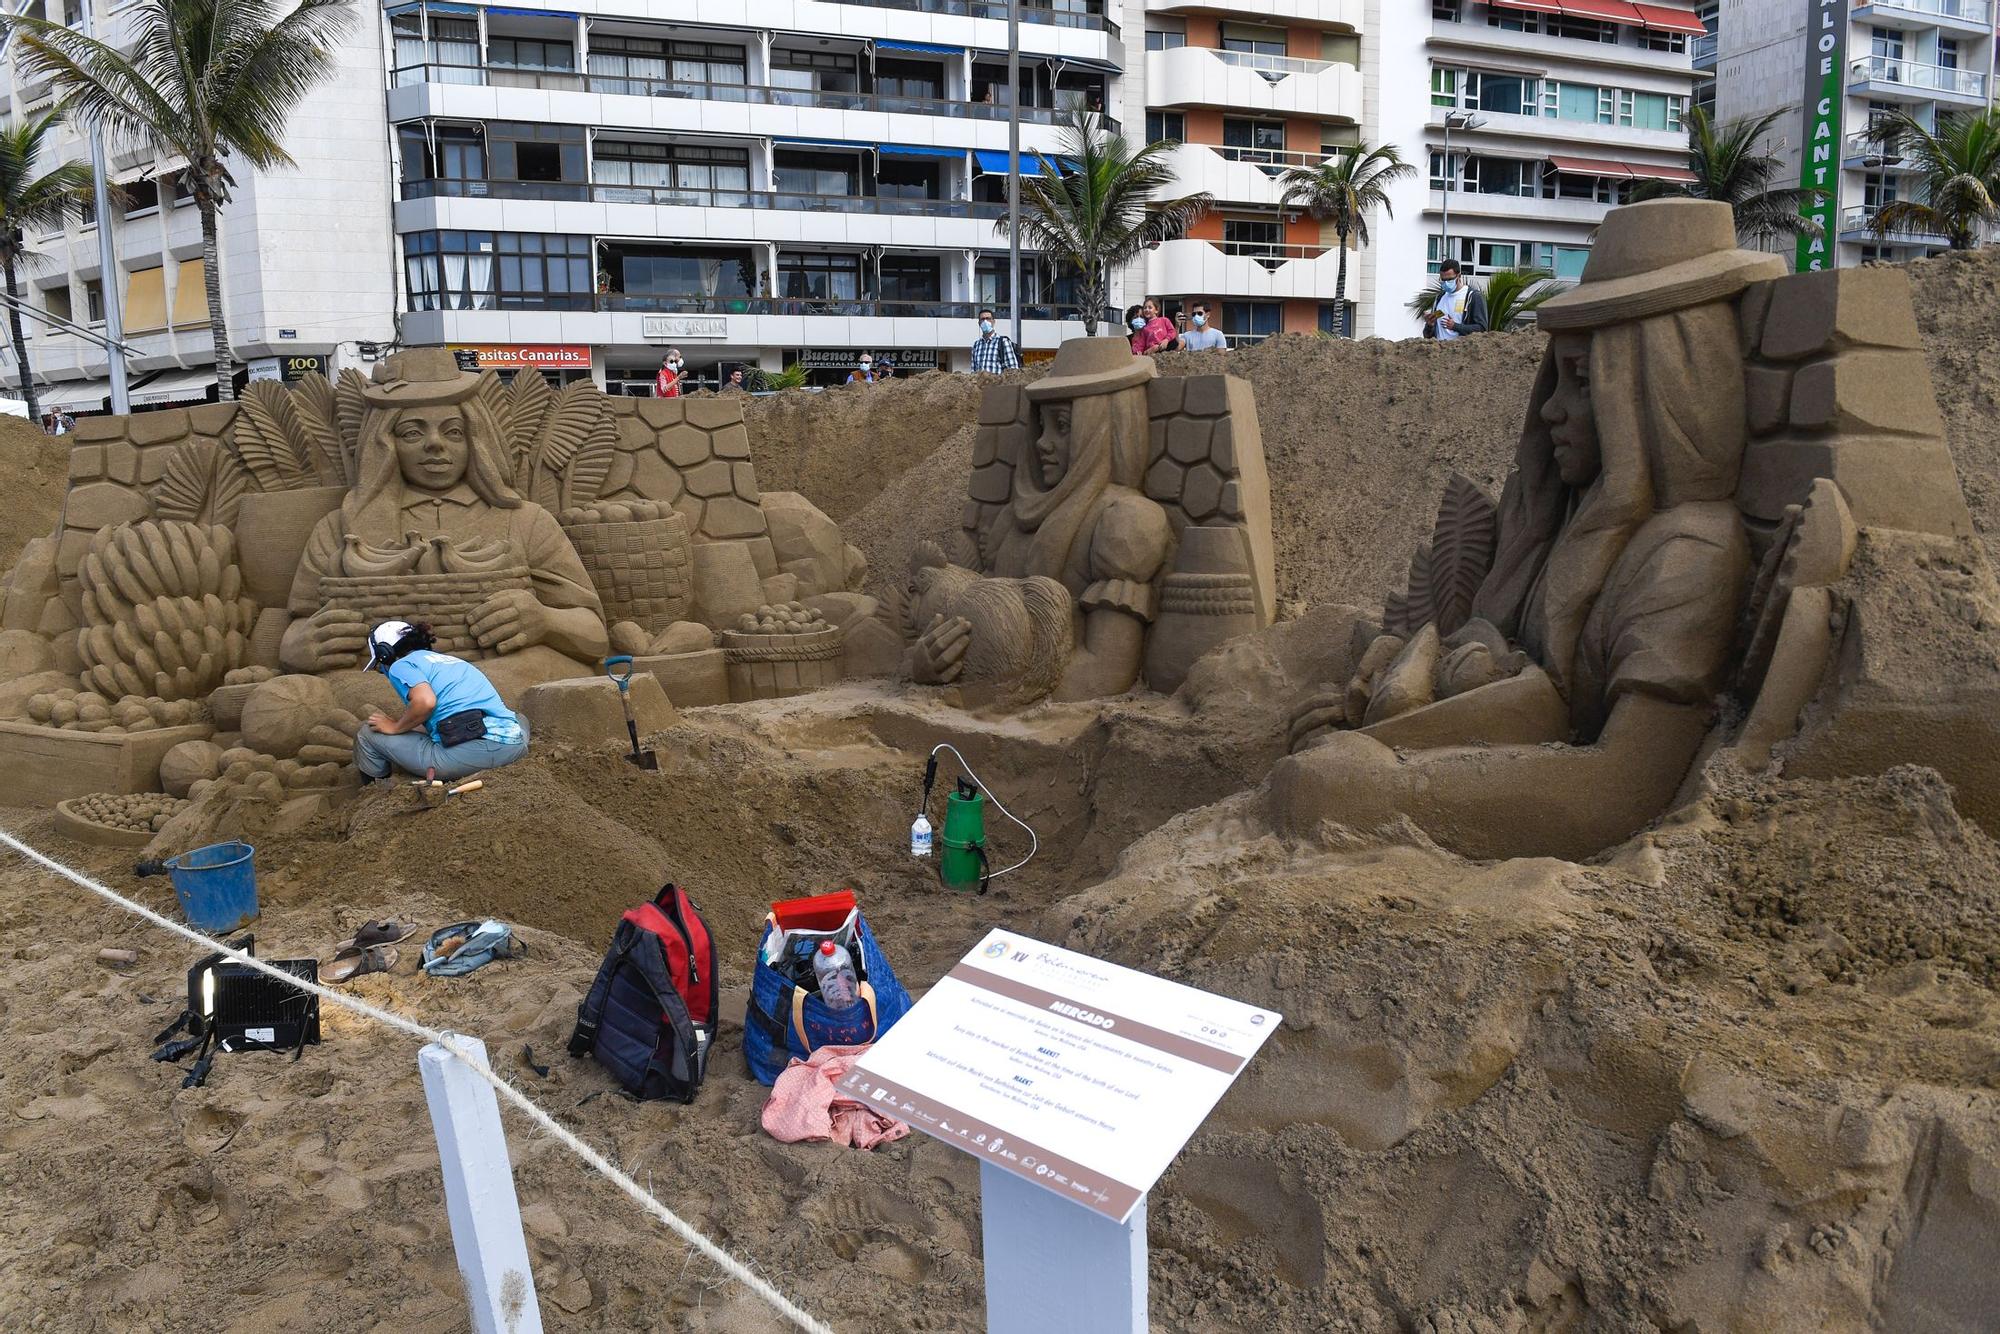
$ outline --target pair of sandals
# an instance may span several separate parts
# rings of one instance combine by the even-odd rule
[[[394,919],[384,919],[365,922],[350,939],[339,942],[332,960],[320,977],[323,982],[338,985],[372,973],[388,973],[398,961],[400,952],[393,947],[416,933],[417,927]]]

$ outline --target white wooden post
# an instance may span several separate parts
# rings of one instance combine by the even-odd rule
[[[469,1300],[473,1334],[541,1334],[542,1325],[497,1099],[492,1087],[462,1063],[460,1057],[489,1069],[485,1044],[476,1038],[447,1033],[452,1051],[431,1043],[420,1050],[419,1065],[442,1164],[446,1201],[458,1265]]]
[[[983,1160],[980,1174],[987,1334],[1148,1334],[1146,1201],[1143,1197],[1123,1225]]]

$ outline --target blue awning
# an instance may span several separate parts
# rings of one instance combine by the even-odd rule
[[[875,44],[876,49],[951,56],[958,56],[964,53],[964,48],[924,43],[889,40],[877,40]]]
[[[974,150],[979,173],[1005,175],[1008,171],[1008,155],[1006,151],[988,150]],[[1043,174],[1040,158],[1034,152],[1022,151],[1019,155],[1020,176],[1035,177]],[[1066,172],[1076,169],[1074,160],[1064,157],[1051,158],[1057,165],[1059,170]]]
[[[962,148],[887,144],[879,146],[880,155],[887,157],[962,159],[966,151]]]

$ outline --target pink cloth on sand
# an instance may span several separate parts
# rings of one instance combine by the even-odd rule
[[[911,1127],[837,1091],[838,1083],[870,1045],[828,1046],[816,1049],[806,1061],[793,1060],[776,1080],[761,1114],[762,1128],[776,1140],[787,1143],[829,1141],[866,1150],[908,1135]]]

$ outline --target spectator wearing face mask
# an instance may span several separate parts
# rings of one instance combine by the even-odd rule
[[[1149,355],[1157,352],[1179,350],[1179,336],[1172,323],[1160,314],[1157,304],[1150,299],[1141,305],[1132,307],[1126,312],[1127,324],[1131,331],[1131,347],[1135,355]]]
[[[1443,341],[1455,340],[1465,335],[1488,331],[1488,313],[1483,294],[1466,282],[1456,261],[1447,258],[1440,266],[1440,292],[1432,309],[1424,315],[1423,337]]]
[[[1181,335],[1183,349],[1191,351],[1209,350],[1227,351],[1227,343],[1223,334],[1209,324],[1208,308],[1205,303],[1196,302],[1192,305],[1190,320],[1191,327]]]
[[[849,373],[846,383],[851,384],[869,384],[875,381],[872,356],[864,353],[859,357],[857,369]]]
[[[681,375],[684,363],[680,349],[669,349],[663,360],[654,385],[654,397],[659,398],[674,398],[682,395]]]
[[[971,369],[973,373],[999,373],[1020,368],[1020,359],[1014,343],[1004,334],[997,333],[994,312],[990,309],[981,309],[978,313],[980,334],[971,347]]]

